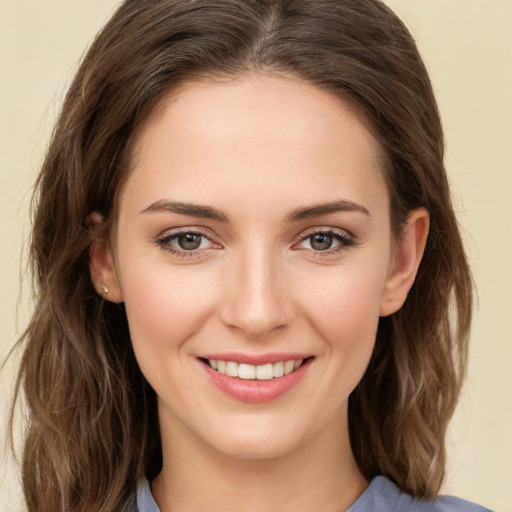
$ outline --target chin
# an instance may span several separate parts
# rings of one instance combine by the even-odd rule
[[[255,439],[253,438],[248,441],[238,440],[233,440],[229,443],[222,443],[217,447],[218,451],[222,452],[225,456],[236,459],[259,460],[269,460],[283,457],[292,452],[297,448],[298,443],[294,443],[289,440],[279,439]]]
[[[292,424],[288,421],[263,422],[253,418],[252,425],[247,425],[247,421],[241,421],[245,425],[232,424],[230,428],[221,429],[217,427],[210,430],[202,437],[203,441],[225,456],[237,459],[245,459],[260,460],[280,458],[298,451],[308,443],[308,439],[317,435],[318,428],[301,428],[301,421],[296,421]]]

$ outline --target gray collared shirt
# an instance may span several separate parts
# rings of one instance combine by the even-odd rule
[[[397,486],[385,477],[380,476],[373,479],[368,487],[363,493],[349,508],[346,512],[492,512],[491,510],[458,498],[447,496],[440,497],[432,501],[424,501],[413,498],[406,494],[400,492]],[[144,480],[138,484],[136,499],[136,507],[129,512],[161,512],[153,498],[148,481]]]

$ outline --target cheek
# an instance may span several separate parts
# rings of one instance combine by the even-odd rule
[[[355,375],[361,372],[361,368],[366,366],[374,346],[379,317],[379,308],[386,272],[386,266],[377,261],[372,265],[357,265],[321,270],[329,276],[311,275],[304,280],[303,299],[302,303],[310,322],[323,339],[332,359],[346,368],[351,374],[353,369]]]
[[[167,351],[179,349],[182,343],[193,335],[210,315],[215,302],[212,286],[205,286],[208,278],[201,271],[190,272],[190,268],[171,266],[156,260],[153,264],[137,265],[125,265],[122,277],[122,287],[133,346],[138,358],[158,358]],[[141,267],[146,270],[141,272]],[[138,362],[143,366],[142,361]]]

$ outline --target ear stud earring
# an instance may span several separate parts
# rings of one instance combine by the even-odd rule
[[[105,284],[103,284],[101,288],[102,288],[102,291],[106,294],[110,293],[109,292],[109,289],[107,285]]]

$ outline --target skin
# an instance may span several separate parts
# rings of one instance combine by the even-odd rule
[[[379,316],[390,315],[401,307],[414,280],[428,233],[428,215],[424,209],[412,211],[398,246],[392,243],[389,219],[389,197],[379,164],[377,141],[341,101],[309,85],[286,78],[251,76],[236,81],[187,84],[160,105],[141,133],[132,164],[133,169],[120,196],[118,224],[112,241],[95,241],[91,247],[91,276],[99,293],[115,302],[125,302],[134,349],[141,370],[157,393],[164,460],[163,470],[151,486],[161,511],[235,510],[340,511],[352,504],[368,484],[357,467],[348,440],[347,399],[364,374],[373,349]],[[300,382],[284,395],[264,403],[247,403],[222,393],[206,378],[201,354],[232,352],[255,355],[281,352],[306,353],[314,357]],[[219,214],[217,219],[175,212],[161,206],[169,201],[209,206]],[[188,252],[180,248],[178,239],[168,239],[176,230],[202,233],[200,248]],[[345,200],[344,208],[291,220],[297,210]],[[328,250],[317,250],[310,235],[326,231],[345,237],[350,243],[335,240]],[[102,283],[108,284],[109,294],[102,292]]]

